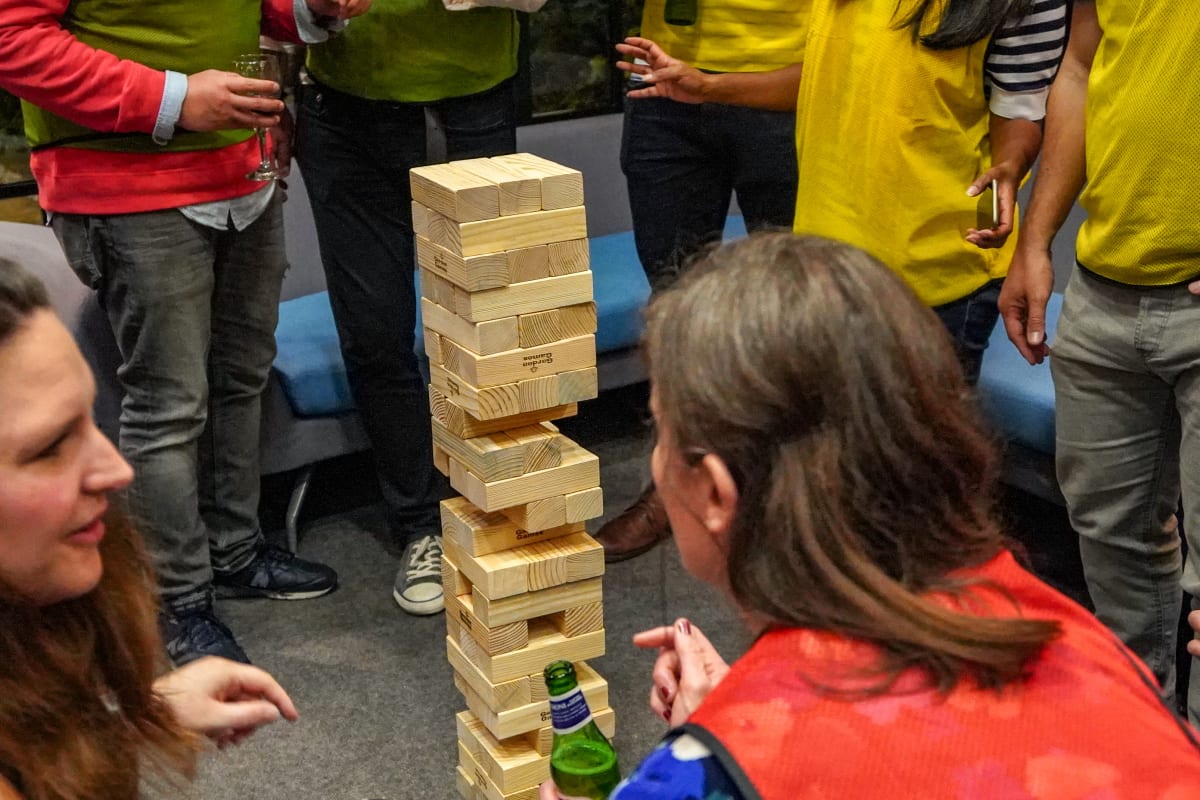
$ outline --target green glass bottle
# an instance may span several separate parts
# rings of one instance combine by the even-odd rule
[[[665,0],[664,9],[664,20],[669,24],[679,26],[689,26],[696,23],[698,16],[698,0]]]
[[[561,660],[550,663],[543,672],[548,690],[553,730],[553,740],[550,760],[551,774],[562,800],[605,800],[620,782],[616,752],[594,722],[586,700],[578,684],[574,667],[570,661]]]

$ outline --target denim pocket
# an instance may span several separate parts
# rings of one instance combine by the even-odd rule
[[[98,248],[94,243],[93,219],[88,216],[71,214],[55,213],[51,220],[51,226],[64,252],[68,264],[82,282],[91,289],[97,291],[101,289],[104,277]]]

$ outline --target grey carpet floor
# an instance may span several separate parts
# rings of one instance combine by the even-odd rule
[[[399,553],[383,533],[384,523],[367,458],[350,458],[321,467],[302,529],[301,554],[336,567],[341,588],[327,597],[305,602],[223,601],[219,610],[255,662],[273,673],[290,692],[302,714],[298,723],[270,725],[238,747],[207,754],[190,796],[204,800],[223,798],[357,800],[372,798],[452,800],[457,759],[454,715],[465,708],[445,656],[443,616],[415,618],[401,612],[390,596]],[[743,651],[749,640],[729,603],[685,574],[672,544],[637,559],[610,566],[605,578],[607,654],[591,663],[610,683],[610,704],[616,712],[618,753],[626,772],[663,734],[666,725],[648,709],[649,675],[654,656],[631,646],[632,633],[685,615],[701,627],[730,661]],[[606,516],[589,524],[590,531],[634,500],[648,476],[644,386],[611,392],[583,406],[580,416],[561,425],[563,432],[600,456]],[[1018,532],[1043,563],[1053,565],[1067,578],[1052,581],[1078,597],[1080,590],[1073,564],[1073,539],[1060,510],[1023,497],[1016,503]],[[278,510],[286,500],[287,481],[267,481],[264,517],[278,523]]]

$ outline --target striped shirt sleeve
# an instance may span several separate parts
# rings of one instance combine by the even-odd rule
[[[1070,23],[1070,0],[1035,0],[1028,13],[1020,18],[1007,22],[995,36],[988,50],[985,72],[990,94],[990,109],[994,114],[1008,118],[1039,120],[1045,117],[1046,98],[1065,51]]]

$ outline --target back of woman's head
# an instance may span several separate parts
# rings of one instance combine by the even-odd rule
[[[1005,546],[992,517],[997,455],[981,426],[950,341],[938,320],[895,275],[861,251],[832,241],[763,233],[710,252],[650,306],[645,341],[660,415],[675,451],[716,453],[737,481],[739,498],[727,556],[729,585],[740,606],[774,622],[835,631],[879,644],[897,658],[891,666],[922,665],[932,670],[940,685],[950,685],[969,665],[987,681],[1011,679],[1042,638],[1028,631],[1011,642],[972,641],[971,625],[952,620],[940,632],[932,622],[946,623],[947,612],[920,595],[957,586],[947,573],[988,560]],[[1010,645],[1020,649],[1014,659],[995,657]]]

